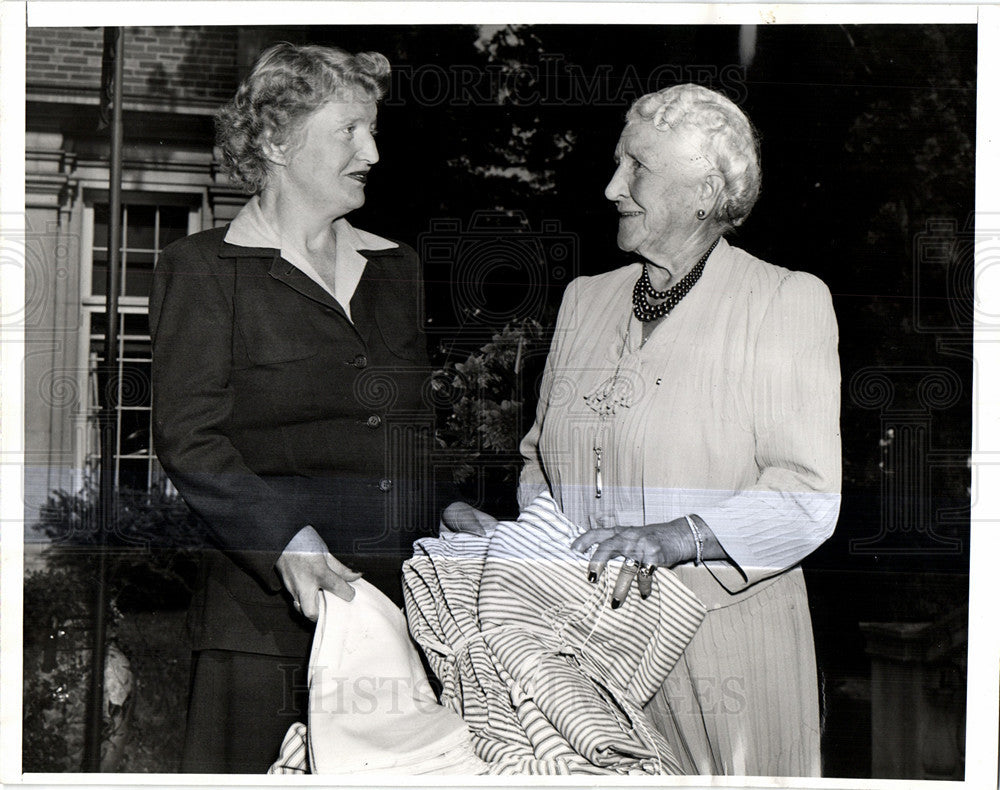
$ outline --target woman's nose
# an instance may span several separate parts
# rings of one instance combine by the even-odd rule
[[[623,174],[623,169],[620,164],[616,169],[604,192],[606,198],[611,201],[615,202],[625,197],[627,197],[628,193],[626,181]]]
[[[379,161],[379,155],[374,136],[369,131],[362,142],[357,155],[359,159],[365,162],[369,165],[373,165]]]

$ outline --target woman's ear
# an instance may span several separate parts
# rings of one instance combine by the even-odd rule
[[[264,156],[272,165],[279,166],[285,166],[287,162],[288,145],[285,143],[279,144],[275,142],[272,130],[266,130],[263,135],[262,152]]]
[[[721,174],[717,172],[712,172],[705,176],[701,184],[699,194],[699,202],[700,208],[706,212],[706,216],[713,217],[716,215],[719,204],[722,199],[725,185],[725,180]]]

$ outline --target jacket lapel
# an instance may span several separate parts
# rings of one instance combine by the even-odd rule
[[[337,300],[311,278],[276,253],[268,272],[270,276],[295,290],[304,296],[335,310],[346,319],[346,314]]]
[[[358,332],[367,342],[371,342],[376,332],[381,332],[384,338],[391,337],[399,331],[400,316],[392,309],[387,309],[387,305],[396,307],[409,304],[413,297],[413,289],[420,290],[423,284],[401,279],[408,270],[398,264],[405,254],[401,247],[383,250],[360,250],[368,261],[351,303],[351,312]]]
[[[222,240],[219,250],[219,258],[253,259],[267,266],[269,261],[268,275],[306,297],[336,311],[346,319],[347,317],[343,309],[336,299],[303,272],[281,257],[278,249],[268,248],[247,247],[230,244]]]
[[[365,268],[351,301],[351,314],[358,332],[369,345],[380,316],[379,303],[384,304],[383,281],[385,272],[381,251],[360,251],[368,259]]]
[[[302,271],[281,257],[278,250],[270,248],[252,248],[233,245],[223,241],[219,251],[220,258],[251,258],[270,262],[267,275],[306,297],[336,311],[344,320],[351,324],[342,306],[334,297]],[[367,342],[378,319],[379,312],[375,303],[379,296],[379,291],[386,286],[384,257],[397,257],[403,253],[397,248],[385,250],[360,250],[368,261],[351,301],[351,309],[354,330]]]

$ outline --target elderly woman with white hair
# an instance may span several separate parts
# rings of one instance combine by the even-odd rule
[[[593,526],[574,546],[590,552],[589,581],[610,587],[610,606],[641,606],[660,574],[673,573],[702,600],[709,613],[647,711],[691,774],[818,776],[820,724],[813,636],[800,561],[831,535],[840,506],[839,373],[836,320],[827,288],[814,276],[769,264],[728,243],[724,237],[747,219],[761,188],[757,135],[741,110],[726,97],[697,85],[680,85],[640,98],[631,109],[615,152],[617,167],[605,193],[619,211],[618,246],[634,258],[628,266],[574,281],[566,291],[545,369],[536,420],[521,446],[525,461],[518,494],[522,507],[546,490],[574,523]],[[625,557],[620,575],[603,579],[608,559]]]

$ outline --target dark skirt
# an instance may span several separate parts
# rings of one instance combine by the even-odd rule
[[[308,702],[307,672],[308,655],[301,659],[218,650],[202,650],[194,653],[186,735],[181,770],[186,773],[264,774],[277,757],[282,740],[288,728],[297,721],[305,722]]]

